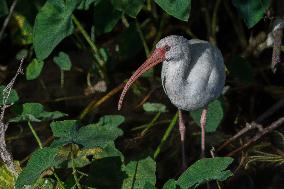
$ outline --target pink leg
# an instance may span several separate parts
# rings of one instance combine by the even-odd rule
[[[181,142],[182,158],[182,171],[186,170],[187,167],[185,159],[185,146],[184,142],[185,140],[185,134],[186,130],[182,114],[182,110],[179,110],[179,126],[180,138]]]
[[[201,157],[203,158],[205,154],[205,131],[206,121],[208,108],[206,105],[205,107],[202,111],[201,118],[200,118],[201,134]]]

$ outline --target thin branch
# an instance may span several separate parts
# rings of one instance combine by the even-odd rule
[[[4,21],[3,25],[0,31],[0,41],[2,40],[3,34],[11,18],[13,12],[16,6],[18,0],[14,0],[10,8],[9,13],[8,15]]]
[[[268,133],[274,130],[280,126],[284,124],[284,117],[279,118],[277,121],[275,121],[270,125],[269,126],[264,128],[259,132],[252,138],[246,143],[240,147],[233,151],[227,154],[226,156],[232,156],[241,151],[249,146],[254,143],[262,137]]]

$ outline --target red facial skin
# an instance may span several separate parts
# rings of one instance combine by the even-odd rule
[[[126,93],[132,84],[144,73],[151,68],[165,60],[165,55],[168,50],[169,52],[170,47],[166,45],[165,47],[160,48],[156,48],[155,50],[150,56],[135,72],[130,78],[124,87],[124,88],[121,94],[118,104],[118,110],[120,110],[122,106],[123,100]]]

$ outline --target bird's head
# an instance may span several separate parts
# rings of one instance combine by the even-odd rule
[[[172,35],[162,39],[156,44],[156,48],[155,49],[145,62],[138,68],[130,78],[124,87],[124,88],[121,94],[118,105],[118,110],[122,109],[121,108],[124,97],[127,91],[134,82],[144,73],[156,65],[162,62],[174,62],[180,59],[180,57],[188,51],[188,40],[185,38],[181,36]]]

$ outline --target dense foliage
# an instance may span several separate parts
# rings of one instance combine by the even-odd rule
[[[44,188],[151,189],[159,188],[166,189],[223,188],[284,188],[283,178],[284,150],[284,130],[279,127],[284,124],[283,109],[283,62],[280,55],[284,50],[281,41],[284,12],[281,1],[257,0],[216,0],[212,1],[200,0],[60,0],[0,0],[0,104],[1,108],[0,125],[0,154],[3,161],[0,165],[0,189],[20,189],[26,186]],[[188,167],[185,171],[181,169],[181,151],[177,126],[178,114],[163,92],[159,75],[160,69],[148,71],[132,88],[122,111],[117,111],[118,95],[124,85],[124,81],[132,72],[151,52],[157,42],[163,37],[171,34],[182,35],[187,38],[197,38],[208,41],[222,50],[226,67],[226,84],[221,97],[209,104],[206,131],[206,158],[200,158],[200,133],[199,122],[201,110],[187,113],[186,153]],[[25,77],[21,75],[23,65]],[[270,176],[269,181],[261,179]]]

